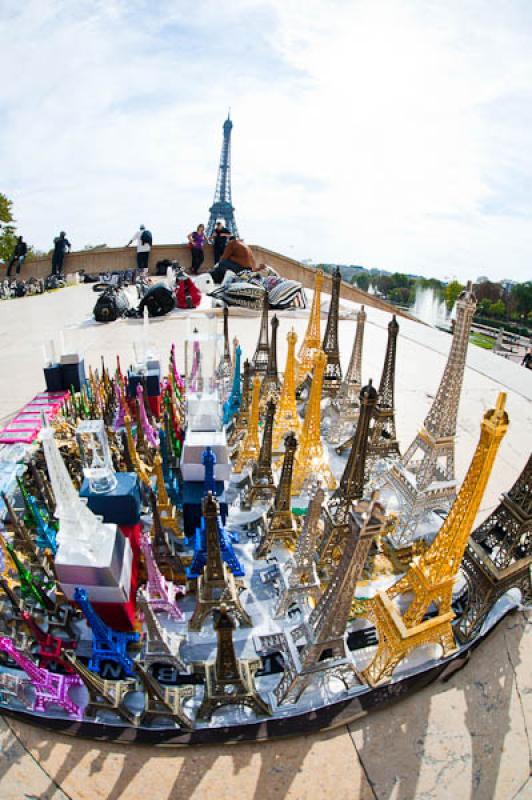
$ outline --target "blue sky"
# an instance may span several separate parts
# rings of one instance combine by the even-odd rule
[[[0,88],[0,190],[13,197],[20,230],[35,246],[46,250],[59,229],[65,229],[75,247],[104,242],[115,246],[126,242],[141,221],[151,228],[157,242],[181,241],[207,214],[212,201],[224,119],[230,105],[233,119],[233,196],[239,228],[245,239],[300,258],[341,262],[439,276],[532,279],[532,4],[526,0],[423,0],[290,0],[267,2],[236,0],[230,3],[123,0],[28,0],[0,3],[3,78]]]

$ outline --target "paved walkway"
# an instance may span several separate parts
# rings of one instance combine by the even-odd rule
[[[152,800],[243,797],[258,800],[333,798],[337,800],[521,800],[531,798],[532,709],[530,613],[517,612],[507,618],[476,652],[463,670],[393,706],[333,732],[263,744],[166,750],[108,745],[54,735],[0,717],[0,800],[66,800]],[[119,352],[124,366],[132,356],[132,341],[141,328],[134,320],[101,327],[90,322],[90,313],[95,297],[85,285],[42,296],[0,303],[0,418],[11,415],[42,387],[39,344],[67,325],[78,331],[89,362],[97,365],[102,352],[109,361]],[[503,443],[483,504],[482,517],[496,504],[499,493],[510,486],[526,461],[532,445],[532,373],[478,348],[470,348],[457,436],[457,474],[462,480],[476,444],[482,411],[493,404],[498,390],[507,390],[511,427]],[[397,417],[399,438],[404,449],[421,423],[439,383],[450,341],[448,335],[401,319],[397,382]],[[364,378],[379,379],[386,338],[387,315],[369,308],[364,355]],[[172,340],[180,348],[186,326],[181,315],[154,322],[151,335],[160,345],[164,360]],[[248,358],[253,353],[259,323],[240,315],[231,319],[231,335],[238,335]],[[280,364],[284,363],[286,334],[292,324],[301,336],[306,320],[282,315],[279,333]],[[340,326],[342,361],[347,366],[355,323],[345,319]]]

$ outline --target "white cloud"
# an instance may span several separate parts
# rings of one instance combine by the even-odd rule
[[[526,3],[434,3],[393,0],[274,2],[239,1],[223,7],[208,1],[185,7],[181,2],[30,2],[3,4],[0,19],[4,64],[8,70],[0,110],[0,190],[14,196],[20,228],[38,247],[46,248],[59,228],[65,228],[74,244],[126,242],[139,221],[151,226],[157,241],[178,241],[206,215],[213,195],[223,118],[230,104],[233,118],[233,195],[239,226],[244,238],[295,256],[439,275],[512,277],[523,280],[532,277],[532,201],[529,135],[532,58],[532,16]]]

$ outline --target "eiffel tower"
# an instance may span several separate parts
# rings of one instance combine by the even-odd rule
[[[272,439],[274,419],[276,410],[276,404],[271,398],[268,402],[261,446],[258,458],[252,467],[252,480],[247,499],[247,505],[250,506],[255,502],[256,498],[271,497],[275,491],[275,486],[272,468]]]
[[[263,299],[261,318],[258,342],[252,360],[252,367],[254,374],[265,374],[269,361],[269,351],[268,318],[269,304],[268,295],[265,291]]]
[[[460,568],[467,579],[467,596],[464,610],[455,630],[456,637],[464,643],[480,632],[483,623],[495,602],[511,588],[518,588],[521,593],[521,603],[528,604],[532,601],[531,567],[532,563],[532,454],[517,480],[509,491],[503,495],[497,509],[472,533]]]
[[[486,487],[500,443],[508,427],[508,416],[504,408],[506,395],[500,392],[495,408],[484,413],[479,441],[465,479],[449,513],[438,533],[426,551],[414,559],[408,572],[386,591],[377,593],[372,599],[364,602],[364,610],[358,613],[374,622],[378,632],[378,647],[373,659],[362,673],[370,685],[374,686],[390,678],[398,664],[415,648],[429,644],[440,644],[445,657],[456,649],[451,623],[455,615],[451,607],[453,589],[470,533]],[[393,604],[393,598],[404,594],[410,597],[406,610],[401,611]],[[427,619],[427,613],[432,606],[438,612]]]
[[[454,452],[457,417],[462,386],[471,324],[476,307],[476,299],[472,291],[472,285],[469,281],[467,287],[460,295],[456,304],[457,311],[451,347],[446,365],[437,393],[421,429],[403,457],[402,462],[393,463],[385,479],[402,499],[403,503],[399,525],[393,537],[394,546],[401,547],[409,544],[414,537],[420,519],[430,510],[448,508],[456,495]]]
[[[298,353],[296,367],[296,387],[300,388],[304,382],[309,382],[310,374],[314,365],[314,360],[317,353],[321,348],[321,332],[320,328],[321,310],[321,287],[323,279],[323,271],[317,270],[315,276],[315,284],[312,305],[305,334]]]
[[[296,438],[292,432],[285,437],[283,465],[277,488],[273,506],[268,512],[262,536],[254,554],[256,558],[264,558],[270,552],[272,545],[276,542],[281,542],[288,546],[293,545],[297,537],[297,529],[291,509],[291,489],[295,455],[298,444]]]
[[[297,409],[295,371],[295,346],[298,338],[293,328],[287,335],[288,348],[282,388],[277,407],[275,419],[272,444],[274,452],[278,452],[286,435],[290,430],[297,436],[301,434],[302,424]]]
[[[333,274],[332,283],[332,290],[329,310],[326,328],[323,340],[322,350],[327,355],[327,364],[324,375],[323,382],[323,392],[325,396],[335,397],[340,388],[342,379],[342,373],[340,361],[338,337],[339,309],[340,289],[342,280],[340,269],[338,266]]]
[[[367,317],[363,304],[357,315],[356,331],[348,369],[344,378],[337,396],[326,412],[331,421],[327,433],[327,441],[331,444],[336,444],[343,441],[354,429],[359,412],[359,395],[362,387],[361,378],[362,355],[365,324]],[[352,435],[348,441],[337,449],[338,454],[350,447],[352,440]]]
[[[211,235],[214,229],[217,219],[224,219],[225,225],[234,236],[239,237],[238,231],[234,215],[234,208],[232,204],[231,179],[231,133],[233,125],[229,114],[223,126],[223,141],[218,171],[218,175],[213,204],[209,210],[209,219],[206,232],[207,236]]]
[[[280,391],[280,384],[277,363],[277,334],[279,325],[279,321],[276,315],[273,315],[271,322],[271,336],[267,366],[265,374],[262,381],[260,395],[260,404],[261,412],[263,412],[269,400],[277,402]]]

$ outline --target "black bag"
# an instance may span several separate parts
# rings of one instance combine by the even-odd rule
[[[164,284],[157,284],[152,287],[150,287],[141,300],[138,309],[140,316],[143,316],[144,308],[148,308],[148,313],[150,317],[157,317],[165,315],[175,308],[175,300],[173,292]]]
[[[156,276],[166,276],[168,267],[172,267],[173,262],[168,259],[161,259],[156,264]]]
[[[147,244],[152,245],[152,235],[150,231],[146,229],[142,231],[141,235],[140,240],[142,244]]]
[[[93,309],[93,314],[96,321],[104,323],[115,321],[119,317],[123,317],[130,309],[130,303],[126,292],[122,288],[109,287],[105,287],[103,292],[100,295]]]

